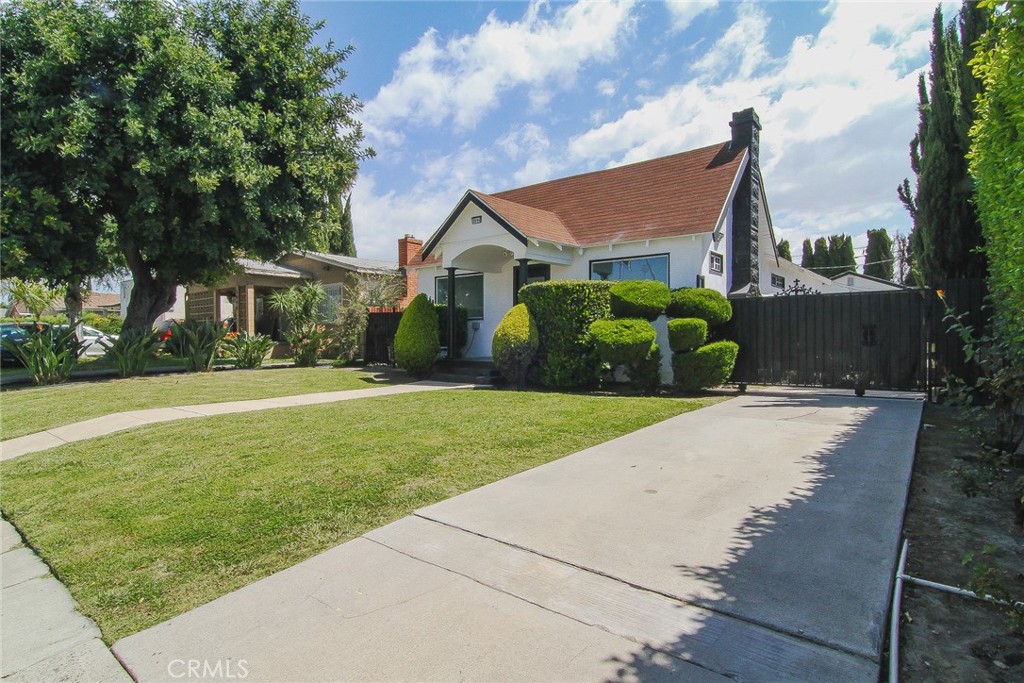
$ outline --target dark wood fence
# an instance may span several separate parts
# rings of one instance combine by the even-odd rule
[[[957,336],[946,332],[949,324],[943,320],[945,310],[934,289],[916,289],[896,291],[783,296],[733,300],[733,319],[719,330],[717,336],[738,342],[740,349],[732,381],[739,383],[778,384],[835,387],[855,387],[924,391],[942,383],[946,374],[953,373],[970,380],[977,371],[964,361],[962,345]],[[985,285],[979,280],[950,280],[944,289],[947,302],[957,310],[968,311],[972,323],[986,323],[982,306]]]
[[[368,363],[393,363],[393,342],[402,315],[401,311],[390,312],[369,312],[368,317],[364,355],[364,361]]]

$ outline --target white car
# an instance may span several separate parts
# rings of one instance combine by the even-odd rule
[[[95,328],[84,325],[82,327],[82,339],[87,345],[83,355],[88,356],[101,356],[105,354],[106,350],[100,342],[102,340],[107,340],[108,344],[117,339],[118,335],[108,335]]]

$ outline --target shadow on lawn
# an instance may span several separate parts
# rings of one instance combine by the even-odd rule
[[[669,678],[681,659],[736,680],[874,680],[877,676],[887,618],[887,610],[916,435],[893,431],[885,401],[837,397],[786,397],[748,406],[760,410],[767,406],[788,409],[796,420],[811,418],[824,407],[861,408],[834,437],[800,459],[800,479],[776,505],[752,508],[735,528],[722,562],[711,567],[681,563],[673,566],[694,588],[687,594],[674,596],[707,612],[680,605],[680,632],[666,642],[649,644],[627,658],[610,660],[620,665],[615,680],[660,681]],[[773,421],[765,421],[765,438],[772,438]]]

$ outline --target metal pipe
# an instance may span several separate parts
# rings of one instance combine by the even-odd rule
[[[899,675],[899,629],[901,614],[903,581],[905,577],[904,571],[906,566],[908,542],[905,538],[902,545],[894,583],[892,606],[890,617],[890,629],[889,638],[890,642],[888,683],[898,683]]]
[[[1005,606],[1012,604],[1005,600],[997,599],[990,595],[980,595],[972,591],[915,577],[905,574],[902,578],[908,582],[918,585],[935,589],[954,594],[977,599]],[[1014,605],[1024,605],[1024,603],[1019,602],[1015,602]]]

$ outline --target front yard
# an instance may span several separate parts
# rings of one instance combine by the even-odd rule
[[[720,399],[689,400],[489,391],[447,391],[374,398],[342,403],[230,415],[156,425],[73,444],[2,463],[4,515],[15,524],[69,588],[85,613],[96,620],[109,643],[204,603],[422,507]],[[75,399],[51,390],[64,404],[89,403],[91,393],[104,385],[66,386]],[[124,391],[135,408],[148,378]],[[320,371],[312,373],[362,382],[357,373]],[[245,373],[249,378],[278,377],[280,371]],[[36,412],[46,412],[48,390],[42,390]],[[4,413],[16,395],[3,394]],[[214,375],[215,385],[236,374]]]
[[[87,382],[74,382],[48,387],[27,387],[7,390],[0,394],[0,437],[5,440],[111,413],[130,410],[277,397],[309,393],[367,388],[376,384],[368,373],[339,369],[313,368],[282,368],[253,371],[235,370],[227,372],[174,374]]]

